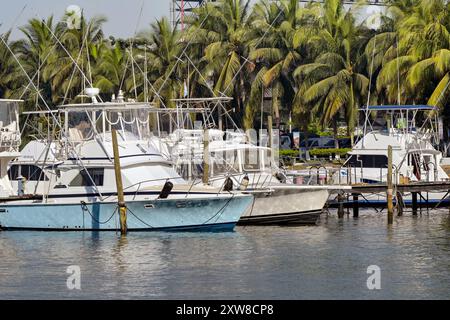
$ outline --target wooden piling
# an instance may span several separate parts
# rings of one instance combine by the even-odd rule
[[[120,157],[117,136],[117,131],[114,129],[112,129],[112,139],[114,158],[114,164],[116,183],[117,190],[118,204],[120,216],[120,220],[121,234],[124,235],[127,233],[127,209],[124,197],[123,185],[121,173]]]
[[[202,180],[204,185],[209,184],[210,164],[209,157],[210,159],[209,150],[209,130],[205,128],[204,132],[203,145],[203,178]]]
[[[359,216],[359,195],[357,193],[353,193],[353,216],[354,218],[358,218]]]
[[[402,193],[401,192],[397,192],[396,196],[397,202],[397,215],[399,216],[403,216],[403,210],[405,206]]]
[[[412,192],[412,210],[413,216],[417,216],[418,202],[418,193],[416,192]]]
[[[388,164],[387,185],[387,196],[388,218],[388,225],[393,224],[393,216],[394,212],[393,205],[393,181],[392,177],[393,171],[393,154],[392,147],[390,144],[388,147]]]
[[[344,216],[344,198],[345,200],[344,194],[340,193],[338,195],[338,205],[339,203],[338,210],[338,218],[342,219]]]

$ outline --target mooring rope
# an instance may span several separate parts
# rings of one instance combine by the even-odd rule
[[[127,209],[135,218],[148,227],[153,228],[151,229],[155,228],[155,227],[147,223],[141,219],[135,214],[134,213],[132,210],[127,207]]]
[[[89,214],[96,223],[103,225],[109,223],[115,215],[118,209],[118,207],[116,207],[116,208],[111,216],[107,221],[103,222],[98,221],[90,211],[87,205],[84,201],[81,201],[81,207],[83,211],[84,212],[88,212]]]

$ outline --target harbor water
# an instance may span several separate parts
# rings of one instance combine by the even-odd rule
[[[401,217],[396,217],[393,226],[387,227],[386,212],[362,211],[358,219],[347,216],[339,221],[335,212],[322,215],[320,225],[311,227],[237,227],[234,233],[131,233],[124,238],[114,233],[71,232],[67,233],[20,232],[0,232],[0,299],[275,299],[450,299],[450,215],[447,208],[413,217],[410,212]],[[369,266],[378,266],[381,289],[368,290]],[[68,285],[70,266],[79,268],[79,290]]]

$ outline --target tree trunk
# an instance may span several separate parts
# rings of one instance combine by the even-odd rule
[[[335,143],[335,148],[338,149],[339,149],[338,132],[337,121],[337,117],[336,115],[333,119],[333,132]]]
[[[347,124],[347,136],[349,136],[351,141],[351,146],[353,149],[354,143],[354,130],[350,128],[350,126],[351,125]]]

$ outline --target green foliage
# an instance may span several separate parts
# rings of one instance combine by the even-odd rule
[[[328,158],[331,156],[334,158],[335,155],[340,155],[338,156],[344,157],[347,153],[351,151],[351,149],[348,149],[343,148],[339,149],[314,149],[309,152],[311,157],[313,157],[315,156],[319,158]]]
[[[66,102],[77,102],[82,99],[83,88],[92,85],[99,87],[105,101],[122,89],[126,98],[152,101],[159,106],[174,107],[173,99],[183,97],[185,84],[189,84],[190,97],[232,96],[232,116],[238,125],[246,128],[259,127],[262,96],[272,98],[263,112],[273,114],[275,126],[288,121],[291,114],[293,121],[290,125],[322,135],[350,136],[356,124],[358,109],[368,102],[372,104],[427,104],[439,106],[444,114],[449,114],[450,84],[450,5],[448,0],[387,0],[387,10],[382,14],[380,27],[375,29],[358,22],[365,13],[360,5],[344,6],[342,0],[328,0],[300,5],[297,0],[272,1],[268,0],[219,0],[207,3],[186,17],[184,31],[171,25],[167,17],[151,22],[149,30],[140,32],[134,39],[106,38],[102,30],[104,17],[82,18],[80,29],[68,29],[64,19],[58,21],[51,16],[45,20],[32,19],[18,29],[24,34],[21,40],[11,41],[8,33],[2,35],[50,107]],[[9,50],[0,43],[0,98],[24,98],[27,111],[42,108],[36,90],[31,86]]]
[[[311,157],[315,156],[319,158],[328,158],[331,156],[334,158],[337,154],[341,157],[346,157],[347,153],[351,151],[351,149],[341,148],[339,149],[315,149],[309,150],[309,153]],[[280,158],[298,158],[299,156],[299,150],[280,150],[279,152]]]
[[[280,150],[279,153],[280,158],[288,157],[295,158],[299,156],[299,150],[294,150],[288,149],[286,150]]]

